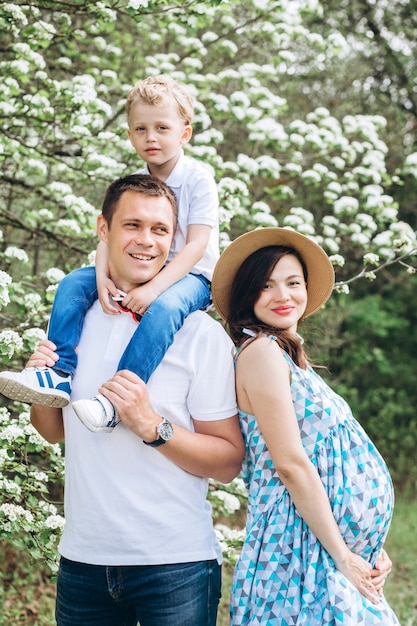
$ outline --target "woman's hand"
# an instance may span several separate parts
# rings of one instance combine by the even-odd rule
[[[374,604],[379,603],[379,595],[373,581],[371,565],[361,557],[353,552],[349,551],[344,559],[341,563],[336,563],[336,566],[361,593]]]
[[[392,568],[392,561],[384,550],[382,550],[376,561],[375,566],[371,573],[372,583],[379,596],[383,596],[383,587],[385,583],[387,576],[391,572]]]

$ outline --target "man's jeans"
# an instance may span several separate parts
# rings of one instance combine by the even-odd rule
[[[210,291],[209,282],[201,275],[189,274],[165,291],[149,306],[121,358],[117,371],[124,369],[137,373],[146,384],[174,340],[175,334],[182,326],[186,317],[193,311],[206,308],[210,303]],[[59,284],[49,322],[48,337],[57,347],[57,353],[60,357],[53,369],[73,375],[77,364],[77,356],[75,349],[79,341],[86,313],[97,298],[95,267],[89,266],[71,272]]]
[[[182,564],[147,566],[117,566],[111,567],[82,564],[61,558],[57,582],[56,621],[58,626],[134,626],[138,623],[142,626],[216,626],[218,604],[221,594],[221,567],[216,560]]]

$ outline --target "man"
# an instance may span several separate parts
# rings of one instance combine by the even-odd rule
[[[94,394],[97,389],[113,403],[121,422],[111,433],[90,433],[75,416],[71,406],[61,409],[32,405],[31,416],[32,424],[51,443],[65,438],[66,473],[65,506],[66,525],[59,547],[61,558],[57,584],[56,618],[58,626],[153,626],[215,626],[220,590],[220,549],[213,530],[210,508],[206,500],[208,476],[227,483],[238,474],[244,452],[236,411],[231,342],[220,325],[201,310],[190,315],[147,385],[134,373],[123,370],[114,375],[120,357],[138,322],[127,311],[117,316],[104,314],[98,301],[87,312],[78,349],[78,364],[73,382],[71,401]],[[165,184],[150,176],[133,175],[115,181],[108,189],[98,221],[98,235],[108,246],[110,276],[120,291],[126,292],[152,279],[165,265],[175,227],[176,197]],[[45,341],[27,363],[29,367],[50,366],[54,360],[53,343]]]

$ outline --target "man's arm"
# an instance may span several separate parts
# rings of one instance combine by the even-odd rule
[[[58,443],[64,439],[64,430],[62,413],[61,409],[52,408],[34,404],[31,408],[30,416],[31,422],[35,429],[50,443]],[[32,354],[25,367],[52,367],[59,358],[55,351],[57,346],[47,339],[40,342],[36,351]]]
[[[224,483],[228,483],[239,474],[245,450],[237,415],[227,419],[208,422],[194,420],[195,433],[174,426],[174,434],[172,439],[158,449],[168,458],[186,471],[197,476],[209,477]]]
[[[173,424],[173,437],[165,444],[154,449],[156,453],[161,453],[187,472],[202,477],[210,477],[225,483],[229,482],[239,473],[244,454],[244,443],[240,430],[237,415],[224,420],[206,421],[194,421],[196,433]],[[136,374],[123,369],[99,389],[114,405],[124,425],[144,441],[151,442],[157,438],[156,429],[162,418],[151,406],[146,385]]]
[[[52,444],[58,443],[64,439],[64,430],[62,413],[62,409],[52,408],[33,404],[31,408],[30,416],[31,422],[34,427],[45,440]]]

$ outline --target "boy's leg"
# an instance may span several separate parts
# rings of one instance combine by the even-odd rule
[[[201,309],[205,309],[211,302],[209,282],[203,277],[193,274],[189,274],[164,292],[152,303],[143,316],[136,330],[123,354],[118,366],[118,371],[125,369],[137,373],[146,383],[163,358],[166,352],[174,340],[175,334],[182,326],[186,317],[192,312]],[[79,400],[73,403],[72,407],[79,418],[88,429],[94,432],[110,432],[120,421],[111,402],[99,393],[92,399]]]
[[[57,347],[58,360],[53,369],[73,375],[77,364],[77,355],[75,349],[79,341],[86,313],[98,297],[96,283],[96,275],[94,266],[88,266],[74,271],[67,275],[59,284],[54,301],[48,327],[48,337]]]
[[[20,372],[0,372],[0,393],[13,400],[30,403],[35,403],[52,407],[63,407],[68,404],[71,391],[71,379],[77,364],[77,355],[75,349],[78,343],[85,315],[88,309],[97,298],[95,267],[86,267],[72,272],[61,281],[56,294],[50,320],[48,332],[48,338],[56,344],[59,359],[53,368],[45,367],[28,368]]]
[[[173,343],[176,332],[181,328],[186,317],[193,312],[207,307],[211,302],[209,283],[204,277],[193,274],[189,274],[164,292],[152,303],[143,316],[140,323],[123,354],[118,366],[118,371],[126,369],[135,373],[147,383],[150,377],[162,360],[169,347]]]

